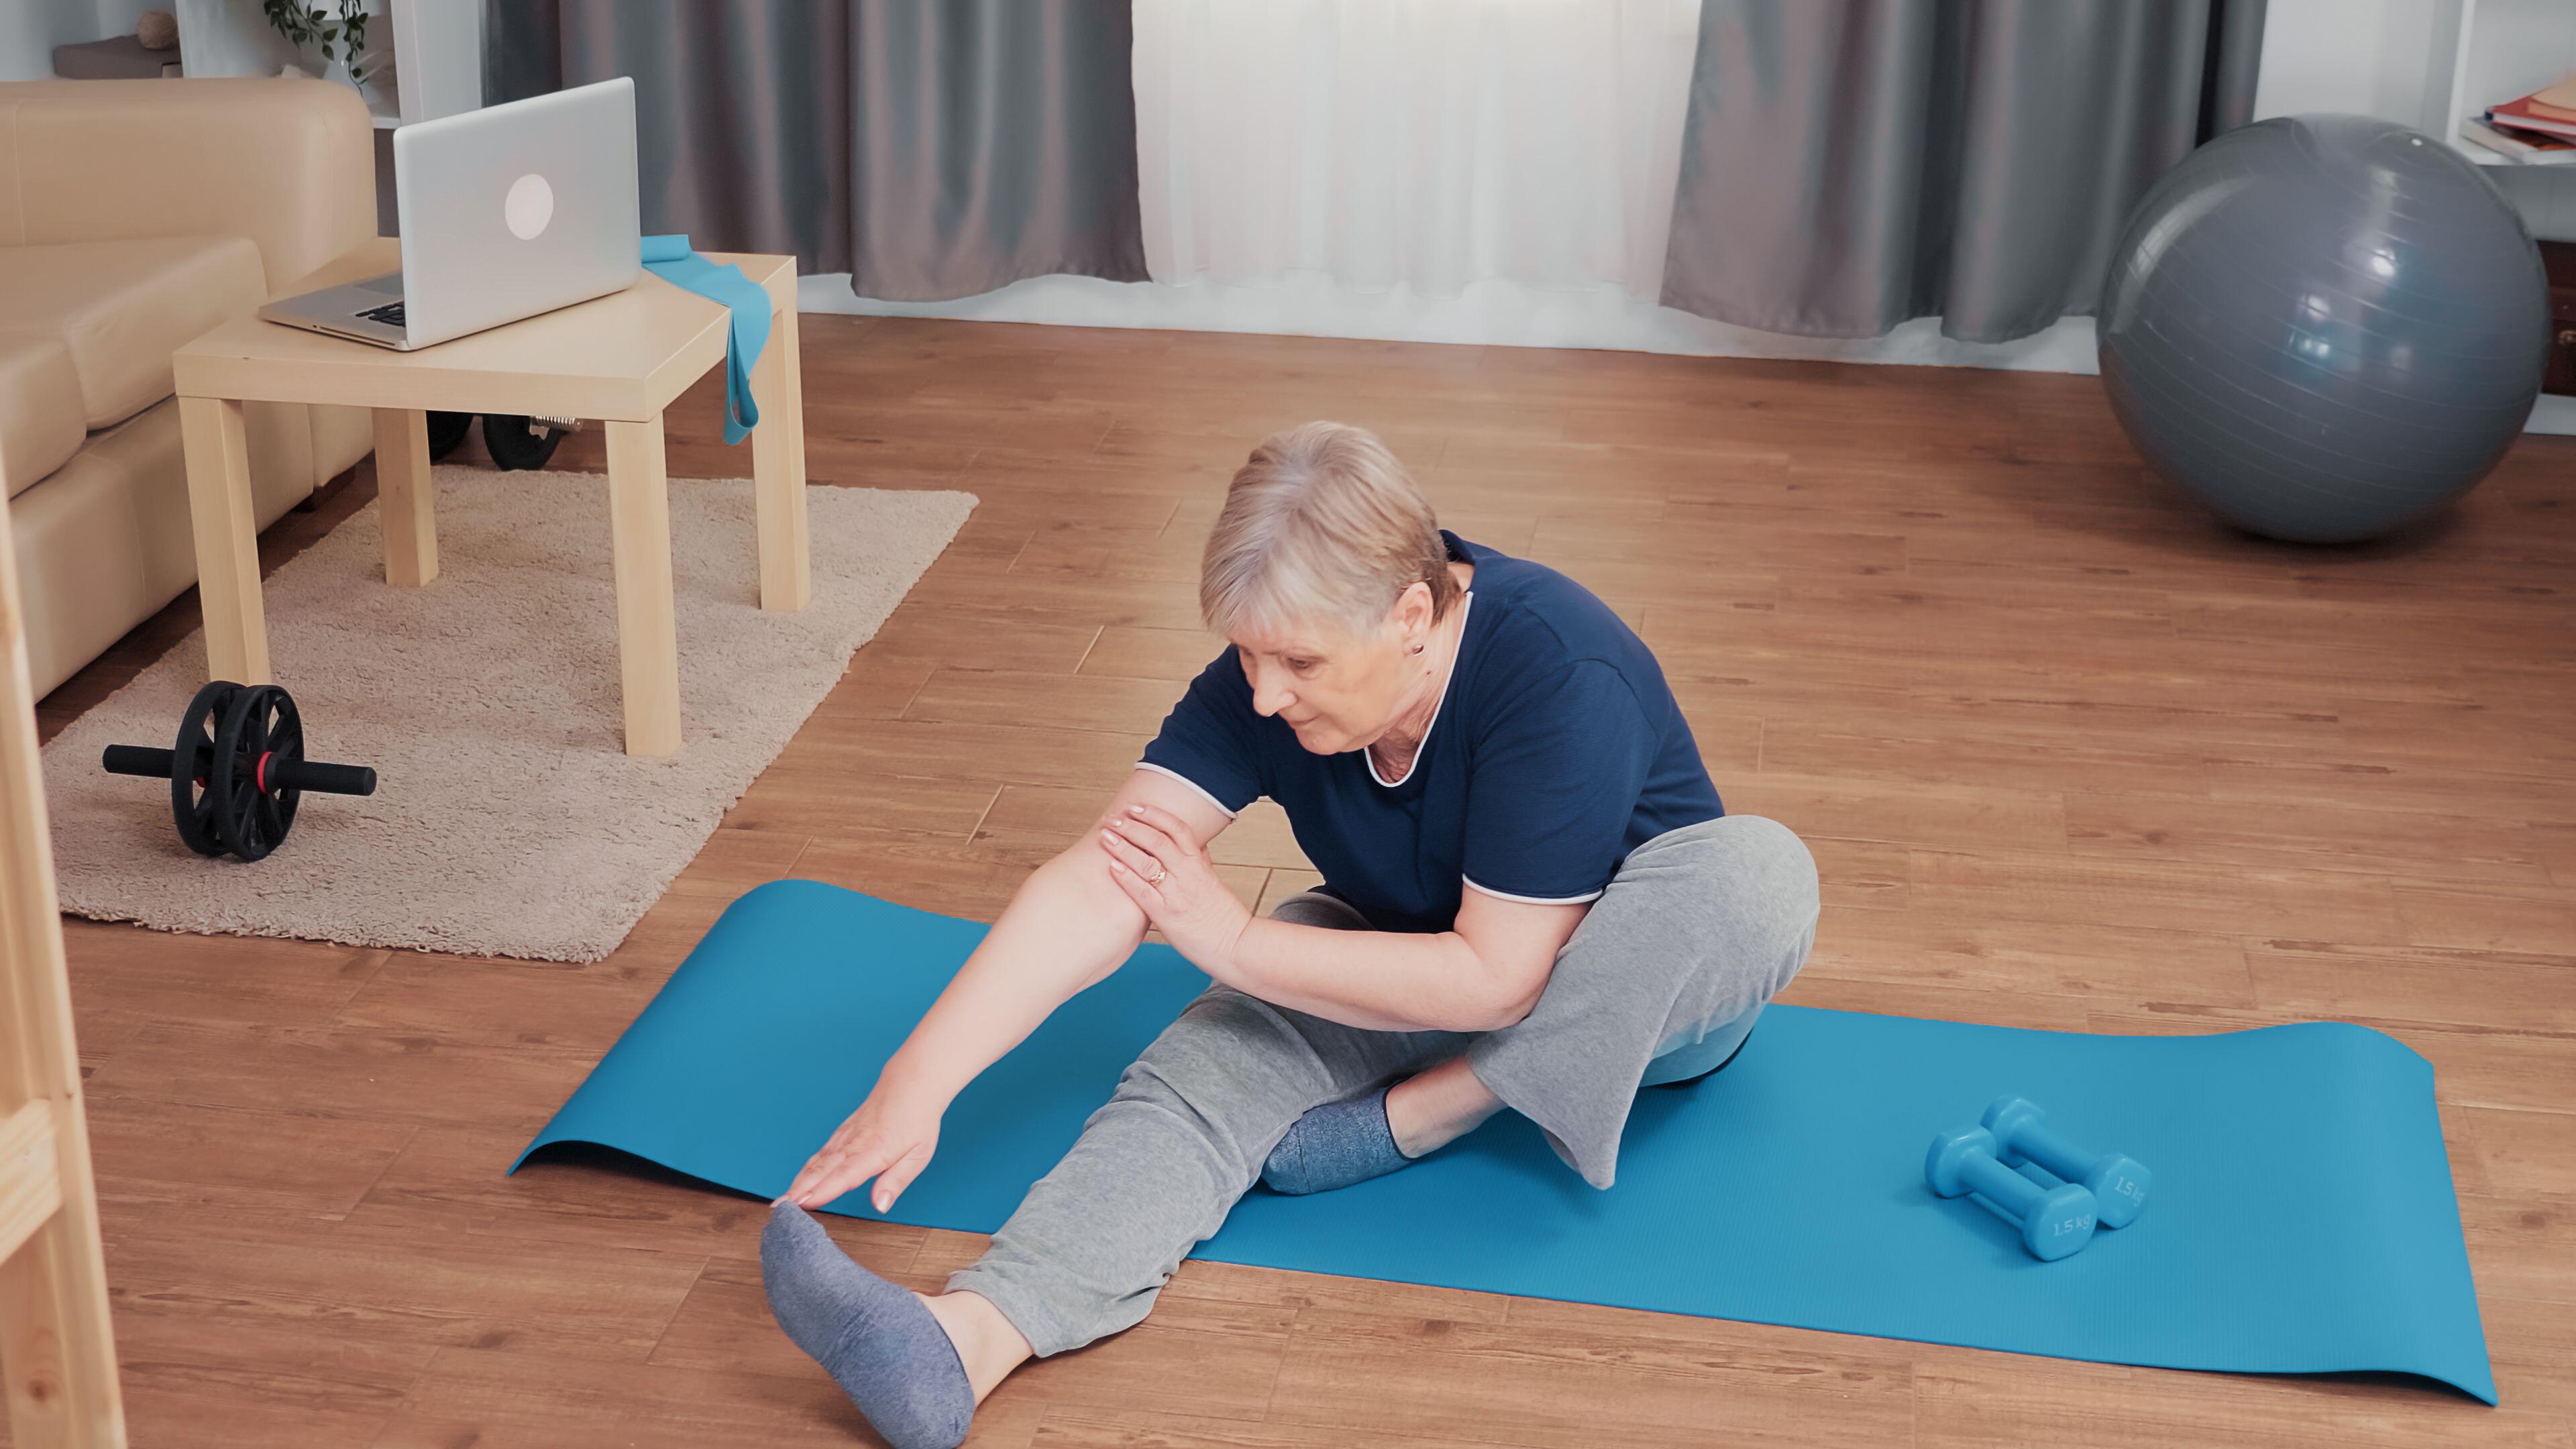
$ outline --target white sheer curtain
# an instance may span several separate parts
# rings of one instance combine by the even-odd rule
[[[1454,297],[1470,283],[1497,278],[1543,287],[1617,285],[1649,300],[1660,293],[1699,12],[1699,0],[1136,0],[1134,52],[1141,204],[1148,269],[1158,283],[1269,283],[1298,272],[1324,273],[1342,290],[1377,291],[1405,285],[1423,296]]]

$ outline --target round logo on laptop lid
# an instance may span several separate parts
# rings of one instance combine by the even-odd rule
[[[552,187],[541,175],[530,173],[521,176],[509,187],[504,206],[505,222],[513,235],[522,240],[532,240],[539,236],[550,223],[554,210],[554,195]]]

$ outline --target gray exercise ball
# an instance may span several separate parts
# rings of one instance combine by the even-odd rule
[[[2151,466],[2239,526],[2286,541],[2343,542],[2379,536],[2461,495],[2490,471],[2523,427],[2539,390],[2551,335],[2543,264],[2516,211],[2472,163],[2422,134],[2372,117],[2311,115],[2265,120],[2213,138],[2159,180],[2133,212],[2115,249],[2097,314],[2100,369],[2115,415]]]

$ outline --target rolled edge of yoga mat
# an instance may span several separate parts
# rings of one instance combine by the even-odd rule
[[[2495,1390],[2427,1061],[2393,1037],[2347,1022],[2300,1023],[2197,1036],[2099,1036],[1778,1006],[1730,1069],[1693,1088],[1640,1094],[1612,1190],[1595,1193],[1558,1162],[1536,1129],[1507,1115],[1410,1170],[1337,1192],[1290,1199],[1254,1189],[1194,1256],[1223,1261],[2109,1362],[2239,1373],[2412,1373],[2495,1403]],[[512,1167],[552,1142],[595,1142],[723,1187],[772,1197],[839,1123],[988,928],[814,882],[781,880],[737,899]],[[1167,946],[1145,946],[1120,971],[1073,999],[951,1104],[935,1160],[885,1218],[910,1224],[989,1233],[1062,1154],[1131,1061],[1208,981]],[[1921,1182],[1923,1143],[2008,1090],[2048,1104],[2054,1121],[2157,1168],[2156,1201],[2137,1222],[2054,1264],[2029,1259],[2005,1224],[1965,1199],[1939,1200]],[[829,1210],[877,1218],[856,1192]]]

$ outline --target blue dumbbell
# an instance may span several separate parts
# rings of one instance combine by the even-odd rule
[[[2088,1244],[2099,1216],[2093,1192],[2072,1182],[2048,1189],[1997,1160],[1995,1137],[1983,1127],[1962,1127],[1935,1136],[1926,1157],[1926,1180],[1935,1192],[1946,1199],[1971,1192],[1991,1210],[2020,1227],[2023,1245],[2036,1258],[2050,1262],[2070,1255]]]
[[[2044,1127],[2045,1113],[2033,1103],[2017,1096],[2007,1095],[1996,1100],[1984,1113],[1983,1124],[1997,1142],[1999,1160],[2008,1167],[2017,1167],[2024,1161],[2034,1162],[2064,1182],[2083,1184],[2095,1195],[2102,1227],[2116,1229],[2133,1222],[2142,1211],[2153,1176],[2143,1165],[2121,1153],[2090,1154]]]

